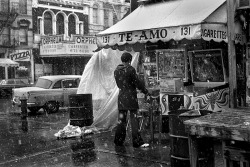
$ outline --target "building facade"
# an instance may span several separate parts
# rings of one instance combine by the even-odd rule
[[[98,32],[102,31],[115,23],[122,18],[129,8],[129,4],[118,0],[113,0],[110,2],[107,0],[33,0],[32,9],[34,33],[34,50],[33,54],[35,55],[35,76],[36,80],[39,76],[46,75],[74,74],[81,75],[87,63],[97,48],[95,36]]]
[[[32,9],[34,29],[34,48],[36,48],[34,54],[36,55],[35,64],[35,76],[36,80],[39,76],[46,75],[71,74],[81,74],[84,68],[84,64],[89,60],[90,56],[90,51],[87,51],[88,43],[84,43],[81,41],[75,42],[76,38],[83,38],[88,32],[88,9],[81,1],[51,0],[34,0],[33,3],[33,9]]]
[[[89,4],[89,33],[94,35],[110,27],[116,23],[124,17],[126,13],[130,11],[130,4],[126,2],[128,1],[122,0],[88,0]]]
[[[1,47],[0,48],[0,58],[9,58],[13,60],[18,62],[20,66],[18,68],[10,67],[4,67],[5,69],[0,69],[0,78],[22,78],[27,80],[31,82],[34,81],[34,64],[32,52],[33,46],[33,35],[32,12],[32,0],[0,0],[0,43]]]

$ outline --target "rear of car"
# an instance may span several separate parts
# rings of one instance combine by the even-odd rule
[[[12,93],[12,89],[16,88],[25,87],[31,86],[28,81],[28,79],[5,79],[0,81],[0,97],[11,97]]]
[[[25,98],[23,99],[27,99],[27,105],[28,109],[32,112],[36,112],[42,108],[47,112],[57,112],[59,108],[59,106],[64,106],[69,103],[68,102],[68,95],[72,94],[76,94],[81,77],[80,75],[58,75],[56,76],[44,76],[39,78],[34,87],[29,87],[23,88],[13,89],[13,104],[19,106],[20,108],[21,104],[21,103],[20,99]]]

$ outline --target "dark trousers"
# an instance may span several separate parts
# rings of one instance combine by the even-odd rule
[[[124,142],[126,137],[126,133],[127,117],[128,110],[119,110],[118,118],[118,122],[117,129],[116,128],[114,143],[117,145],[123,145]],[[145,143],[143,141],[143,140],[139,132],[139,122],[137,116],[137,110],[130,110],[130,119],[132,130],[132,139],[133,145],[134,147],[138,147]]]

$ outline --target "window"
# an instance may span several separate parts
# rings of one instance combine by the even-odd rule
[[[19,0],[19,12],[22,14],[27,14],[27,0]]]
[[[58,14],[57,17],[56,28],[57,26],[57,34],[64,34],[64,16],[62,14]]]
[[[93,22],[94,24],[98,24],[98,7],[99,6],[95,5],[93,7]]]
[[[108,9],[104,9],[104,24],[105,28],[108,28],[109,26],[109,10]]]
[[[28,37],[27,34],[28,36],[27,32],[27,28],[23,28],[21,27],[19,31],[19,39],[20,45],[28,45]]]
[[[40,17],[37,21],[37,33],[40,34],[41,32],[41,26],[40,28],[41,24],[41,20]]]
[[[115,24],[119,21],[118,20],[116,13],[113,13],[113,24]]]
[[[61,81],[62,80],[58,81],[54,84],[53,89],[57,89],[62,88],[61,85]]]
[[[80,23],[79,26],[79,34],[83,35],[84,33],[83,23]]]
[[[52,83],[52,81],[46,79],[40,78],[39,77],[36,83],[35,87],[41,87],[39,88],[49,89]]]
[[[71,34],[76,34],[76,24],[75,17],[72,15],[70,15],[68,19],[68,35],[71,36]]]
[[[63,88],[77,88],[78,87],[78,83],[79,79],[69,80],[71,79],[67,80],[63,80]]]
[[[52,15],[48,12],[47,11],[44,15],[44,34],[49,35],[47,34],[52,34]]]
[[[8,0],[2,0],[1,2],[0,0],[0,4],[1,6],[0,11],[4,12],[8,12]]]

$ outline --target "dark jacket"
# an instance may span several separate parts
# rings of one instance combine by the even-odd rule
[[[118,102],[118,109],[121,110],[136,110],[140,107],[138,105],[137,92],[136,88],[137,88],[143,92],[145,94],[149,93],[148,92],[143,82],[139,80],[138,75],[137,77],[136,70],[131,66],[126,66],[122,64],[119,64],[114,72],[116,83],[119,89]]]

